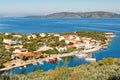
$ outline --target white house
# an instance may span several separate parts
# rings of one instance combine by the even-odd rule
[[[23,36],[19,35],[13,35],[14,39],[16,37],[17,38],[21,38]]]
[[[23,45],[16,45],[14,46],[12,47],[14,48],[23,48]]]
[[[12,52],[15,53],[25,53],[29,51],[26,49],[16,49]]]
[[[74,39],[77,41],[80,41],[80,38],[78,36]]]
[[[10,44],[12,41],[12,39],[10,39],[4,38],[3,40],[3,44],[4,43]]]
[[[65,41],[66,44],[69,44],[70,42],[67,38]]]
[[[32,35],[28,35],[27,37],[30,41],[30,38],[36,39],[34,38],[38,37],[34,34],[30,34]]]
[[[54,49],[52,48],[47,46],[43,46],[41,47],[40,47],[36,50],[39,51],[47,51],[45,50]]]
[[[10,33],[5,33],[5,35],[10,35]]]
[[[69,39],[74,39],[75,37],[73,35],[69,35]]]
[[[40,35],[41,37],[45,37],[47,35],[45,33],[41,33]]]
[[[32,35],[28,35],[27,37],[30,41],[31,36]]]
[[[59,41],[65,40],[64,36],[60,36],[59,39]]]
[[[31,35],[34,40],[37,36],[34,34]]]
[[[60,37],[60,34],[54,34],[55,37]]]
[[[56,48],[59,52],[63,52],[67,50],[67,47],[65,46],[63,47],[56,47]]]
[[[21,50],[20,49],[16,49],[12,52],[15,53],[21,53]]]

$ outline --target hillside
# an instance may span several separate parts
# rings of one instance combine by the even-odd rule
[[[96,12],[76,12],[78,13],[72,12],[65,12],[55,13],[43,16],[27,16],[24,18],[120,18],[120,14],[109,12],[98,11]]]

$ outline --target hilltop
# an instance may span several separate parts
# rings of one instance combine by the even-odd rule
[[[99,11],[95,11],[97,12],[62,12],[50,14],[43,16],[27,16],[24,18],[120,18],[120,14],[109,12]]]

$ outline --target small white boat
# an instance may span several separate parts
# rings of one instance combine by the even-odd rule
[[[88,54],[76,54],[75,56],[79,58],[84,58],[88,56]]]
[[[39,64],[43,65],[44,63],[40,61],[39,60]]]
[[[85,61],[92,62],[96,62],[96,58],[85,58]]]
[[[23,67],[26,68],[26,66]]]
[[[19,67],[19,69],[22,69],[22,67]]]

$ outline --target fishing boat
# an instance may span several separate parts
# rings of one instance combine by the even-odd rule
[[[85,61],[90,62],[96,62],[96,58],[85,58]]]
[[[50,64],[51,63],[55,63],[56,61],[56,59],[52,58],[54,59],[49,59]]]

